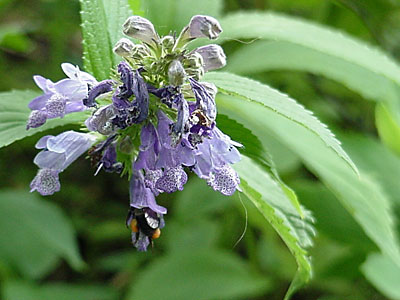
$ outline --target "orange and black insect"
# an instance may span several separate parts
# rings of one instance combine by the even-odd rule
[[[156,239],[160,237],[161,232],[160,228],[161,220],[157,213],[148,208],[139,209],[131,207],[127,217],[127,225],[132,231],[138,235],[140,231],[141,232],[152,240],[152,239]]]

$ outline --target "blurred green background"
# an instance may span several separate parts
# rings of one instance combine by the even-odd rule
[[[130,233],[124,223],[129,202],[128,181],[113,174],[100,173],[97,177],[83,156],[60,175],[62,191],[48,198],[28,193],[30,182],[38,170],[32,161],[36,153],[34,145],[41,135],[34,135],[0,150],[0,300],[36,300],[59,299],[71,300],[234,299],[282,299],[296,271],[296,264],[291,254],[272,228],[244,196],[225,197],[212,191],[205,183],[192,176],[182,192],[161,196],[158,202],[169,210],[161,237],[147,253],[138,253],[130,245]],[[310,251],[314,268],[314,276],[311,282],[292,298],[301,300],[364,300],[396,299],[384,290],[377,291],[359,270],[369,253],[377,249],[331,192],[307,170],[298,157],[278,143],[271,142],[271,151],[284,181],[296,191],[302,204],[313,212],[318,232]],[[63,77],[60,64],[66,61],[82,66],[79,2],[74,0],[0,0],[0,92],[15,89],[36,89],[31,76],[38,74],[56,81]],[[400,179],[400,158],[379,142],[375,121],[375,105],[336,82],[309,73],[287,70],[265,71],[259,69],[240,73],[266,83],[288,94],[311,110],[335,132],[356,164],[383,186],[399,215],[398,183]],[[336,28],[382,48],[395,57],[400,58],[400,8],[397,0],[347,0],[333,1],[311,0],[258,0],[182,1],[178,5],[198,5],[199,12],[213,10],[216,17],[238,10],[270,10],[300,17]],[[163,1],[151,0],[141,6],[131,0],[132,8],[154,21],[159,32],[167,33],[169,29],[162,25],[165,19],[180,28],[190,20],[163,7]],[[250,44],[255,44],[260,41],[226,41],[223,45],[229,59]],[[235,246],[248,222],[244,238]],[[398,141],[389,141],[391,148],[396,149]],[[54,134],[64,131],[65,127],[48,132]],[[247,56],[241,58],[245,65]]]

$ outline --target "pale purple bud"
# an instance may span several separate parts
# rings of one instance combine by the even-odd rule
[[[138,39],[148,44],[151,44],[155,42],[159,42],[159,38],[156,32],[152,23],[148,20],[142,17],[138,16],[132,16],[127,19],[123,25],[123,30],[124,34],[133,38]]]
[[[195,51],[201,55],[203,59],[203,64],[204,70],[205,72],[221,68],[225,66],[226,64],[226,56],[221,46],[214,44],[210,44],[212,45],[209,45],[197,48]]]
[[[121,38],[115,45],[113,49],[113,52],[120,56],[125,57],[130,56],[135,46],[135,45],[133,42],[126,38]]]
[[[210,16],[198,15],[194,16],[193,16],[189,24],[189,30],[190,38],[200,38],[205,37],[210,39],[214,39],[218,38],[219,34],[222,33],[222,29],[218,21],[214,18]]]

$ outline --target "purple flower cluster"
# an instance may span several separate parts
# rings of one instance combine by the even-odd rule
[[[112,78],[98,82],[90,75],[69,64],[61,65],[68,78],[55,83],[36,75],[34,80],[44,93],[29,104],[32,111],[27,124],[27,129],[42,126],[48,118],[62,117],[68,113],[87,110],[93,112],[85,122],[87,133],[69,131],[56,136],[46,136],[39,140],[35,148],[42,149],[34,161],[40,168],[31,185],[31,191],[35,190],[44,195],[50,195],[60,190],[59,173],[87,150],[96,174],[100,171],[128,174],[130,181],[130,208],[126,225],[131,228],[133,245],[140,251],[145,251],[155,238],[159,237],[167,209],[156,203],[156,197],[162,193],[172,193],[183,190],[188,178],[187,172],[192,171],[207,182],[209,186],[225,195],[230,196],[239,188],[240,179],[231,165],[241,160],[238,149],[241,145],[233,141],[216,126],[217,111],[215,101],[217,90],[213,84],[200,81],[205,72],[223,67],[227,62],[221,46],[211,44],[188,52],[185,45],[196,38],[216,39],[222,30],[217,20],[208,16],[194,16],[178,37],[172,36],[159,37],[152,24],[142,17],[132,16],[123,24],[123,33],[141,42],[135,44],[128,38],[121,39],[114,47],[114,52],[123,57],[123,61],[119,63]]]

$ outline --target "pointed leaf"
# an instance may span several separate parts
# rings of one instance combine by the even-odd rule
[[[306,248],[312,245],[312,237],[315,233],[313,226],[310,224],[313,220],[309,212],[304,209],[305,218],[301,219],[296,210],[280,186],[272,177],[249,158],[243,157],[241,162],[234,165],[241,179],[241,187],[244,193],[254,204],[269,222],[277,232],[285,243],[295,258],[298,266],[298,271],[289,289],[285,299],[289,299],[292,293],[297,289],[309,281],[311,274],[311,266]]]
[[[288,96],[282,93],[256,81],[240,76],[227,73],[209,73],[206,77],[209,81],[214,83],[222,93],[243,97],[244,100],[255,103],[261,108],[266,108],[311,131],[319,137],[328,147],[332,149],[353,168],[356,173],[358,172],[356,167],[350,158],[341,147],[339,142],[325,124],[321,123],[313,114]]]
[[[236,13],[228,16],[221,20],[221,24],[224,30],[222,38],[234,39],[241,38],[257,38],[288,42],[315,50],[335,58],[339,58],[347,62],[381,75],[400,84],[400,68],[395,61],[379,49],[357,39],[351,37],[346,34],[319,24],[293,17],[275,13],[263,13],[253,12],[251,13]]]
[[[220,112],[238,120],[248,128],[268,147],[268,142],[263,132],[268,131],[269,135],[283,143],[299,156],[310,170],[321,179],[353,217],[361,226],[365,232],[378,247],[384,253],[400,266],[400,249],[396,234],[393,212],[388,199],[378,182],[372,180],[366,175],[361,172],[361,178],[357,176],[347,164],[325,145],[323,141],[310,131],[286,118],[267,109],[262,109],[258,104],[246,101],[241,98],[229,96],[219,96],[217,100]]]
[[[129,16],[133,15],[132,11],[131,11],[127,0],[103,0],[107,22],[108,28],[109,39],[112,47],[116,44],[117,41],[123,37],[127,37],[123,34],[122,27],[123,24]],[[120,57],[113,53],[113,65],[116,65],[121,59]]]
[[[94,75],[99,80],[107,79],[113,66],[113,58],[112,47],[108,29],[108,23],[104,7],[103,0],[80,0],[81,6],[81,12],[84,55],[84,63],[86,71]]]
[[[331,55],[306,46],[284,41],[257,41],[255,43],[243,46],[229,57],[229,63],[226,68],[227,71],[240,74],[252,74],[272,70],[295,70],[302,71],[324,76],[341,83],[350,89],[358,93],[367,99],[377,101],[395,99],[398,97],[394,89],[394,83],[386,77],[369,69],[342,58]]]
[[[218,114],[217,121],[218,126],[223,132],[227,134],[235,141],[240,143],[244,146],[238,150],[242,153],[256,162],[278,182],[283,190],[294,206],[301,217],[304,217],[299,201],[295,192],[282,181],[275,166],[270,153],[265,148],[257,137],[247,128],[235,120],[231,119],[227,116],[222,114]]]

